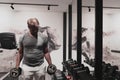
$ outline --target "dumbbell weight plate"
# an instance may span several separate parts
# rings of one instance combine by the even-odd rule
[[[110,76],[116,75],[117,69],[118,71],[118,66],[112,66],[108,73],[109,77]]]
[[[85,69],[88,74],[90,74],[90,71],[88,67],[83,68]]]
[[[17,78],[19,75],[20,74],[18,69],[16,68],[14,68],[10,70],[10,76],[14,78]]]
[[[10,71],[10,76],[14,78],[20,77],[18,76],[21,75],[22,71],[22,70],[19,66],[19,68],[12,68]]]
[[[78,70],[77,73],[78,74],[82,72],[87,72],[85,73],[90,74],[90,71],[88,67],[84,67],[83,70]]]
[[[52,64],[48,66],[47,69],[48,74],[52,75],[53,74],[55,73],[57,69],[55,65]]]

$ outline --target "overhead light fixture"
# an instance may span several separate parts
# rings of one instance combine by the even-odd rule
[[[50,10],[50,5],[48,5],[48,10]]]
[[[10,8],[14,10],[13,4],[13,2],[10,7],[12,7]]]
[[[11,2],[13,3],[9,2],[0,2],[0,4],[10,4],[11,9],[14,10],[15,9],[13,5],[27,5],[40,6],[47,6],[48,8],[49,11],[50,9],[50,7],[53,6],[60,6],[56,4],[37,4],[25,3],[15,3]]]
[[[91,9],[89,5],[88,10],[90,13],[91,11]]]

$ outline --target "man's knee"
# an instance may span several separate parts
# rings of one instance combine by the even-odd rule
[[[45,75],[43,75],[38,79],[41,80],[45,80]]]

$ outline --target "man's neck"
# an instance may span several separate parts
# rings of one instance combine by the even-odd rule
[[[37,33],[35,34],[33,34],[29,32],[30,36],[35,37],[37,40]]]

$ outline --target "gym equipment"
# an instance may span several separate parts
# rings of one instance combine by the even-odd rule
[[[88,64],[92,67],[95,67],[95,60],[94,59],[90,59],[86,57],[86,60],[83,61]]]
[[[93,80],[93,78],[90,74],[90,71],[88,67],[86,67],[82,64],[79,65],[78,62],[72,59],[68,59],[70,60],[63,62],[63,66],[68,70],[68,74],[72,76],[73,78],[73,80]]]
[[[16,44],[16,40],[15,35],[14,33],[7,32],[5,33],[0,33],[0,47],[6,49],[16,49],[17,48]]]
[[[62,71],[58,70],[55,72],[53,79],[54,78],[53,80],[67,80],[66,76],[65,75]]]
[[[112,66],[108,73],[108,75],[113,76],[115,76],[117,71],[118,71],[118,66]]]
[[[118,66],[114,65],[112,65],[109,63],[102,62],[102,70],[103,76],[103,80],[120,80],[120,76],[118,70]]]
[[[54,64],[50,64],[47,68],[47,73],[51,75],[55,73],[57,69],[57,68]]]
[[[76,80],[93,80],[93,78],[90,73],[90,71],[88,67],[83,67],[82,65],[82,67],[75,70],[74,71],[73,75],[75,79]]]
[[[70,71],[72,75],[77,74],[77,73],[75,72],[80,71],[84,69],[84,65],[82,64],[80,65],[76,64],[72,64],[74,65],[69,65],[70,67],[69,66],[69,71]]]
[[[88,67],[84,67],[83,70],[78,71],[78,73],[83,72],[83,71],[88,73],[89,75],[90,73],[90,71]]]
[[[12,68],[10,71],[10,75],[12,78],[16,78],[20,76],[18,75],[21,75],[22,70],[19,66],[19,68]]]
[[[76,80],[94,80],[93,76],[92,76],[84,71],[80,71],[82,72],[78,72],[80,73],[76,75]]]
[[[107,66],[105,62],[102,62],[102,71],[103,73],[106,72]]]

